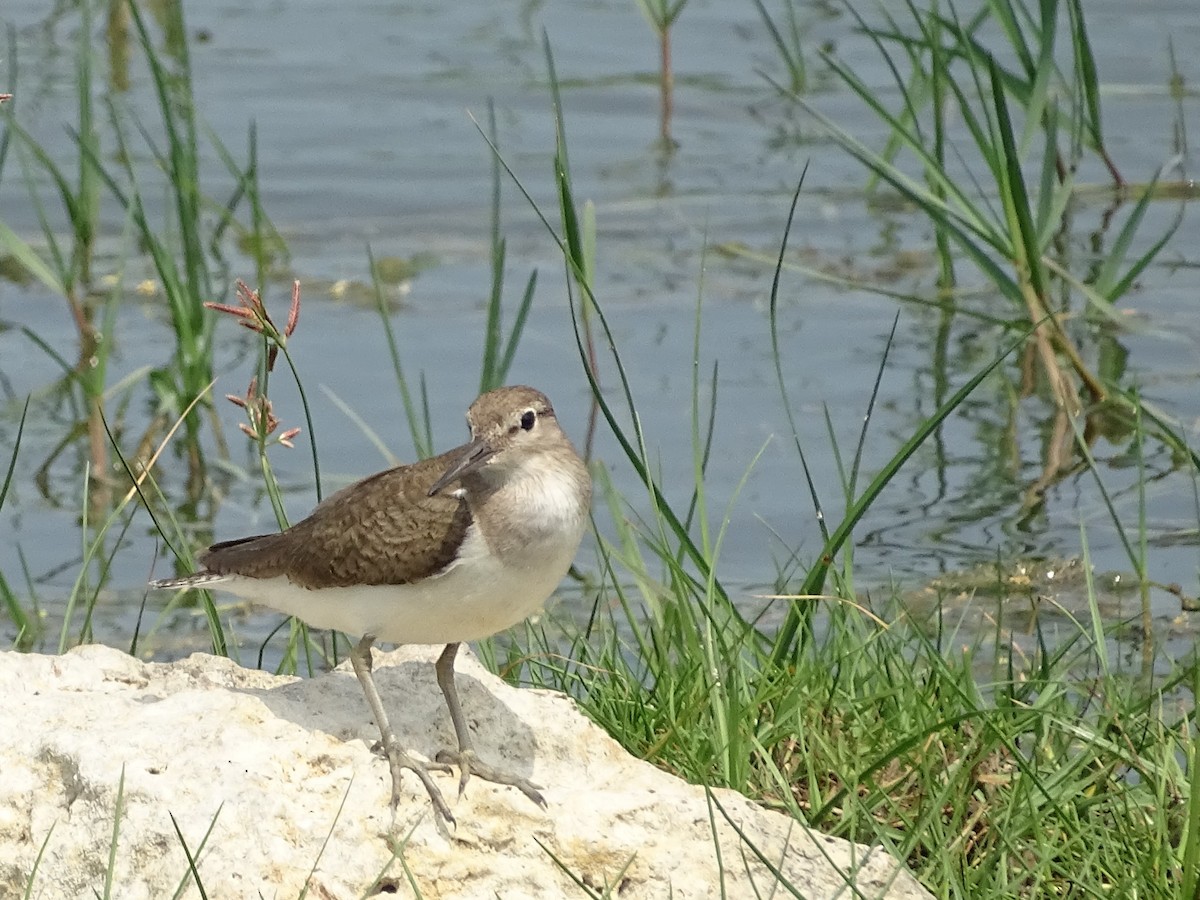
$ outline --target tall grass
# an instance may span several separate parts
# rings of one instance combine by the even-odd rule
[[[486,321],[483,342],[479,390],[480,394],[501,386],[507,382],[532,304],[537,284],[537,270],[532,270],[513,314],[511,327],[506,335],[504,329],[505,310],[504,295],[504,282],[507,248],[502,226],[502,176],[498,158],[492,157],[492,182],[490,239],[491,289],[488,295]],[[491,146],[499,146],[499,137],[496,124],[494,102],[488,101],[488,130]]]
[[[175,345],[171,361],[148,376],[159,403],[159,429],[188,408],[184,442],[189,462],[189,484],[194,501],[204,489],[199,413],[212,403],[194,404],[212,381],[213,320],[202,304],[215,298],[214,269],[220,262],[219,240],[244,200],[250,205],[252,246],[269,246],[274,232],[258,201],[253,128],[250,143],[250,164],[242,169],[214,137],[215,147],[235,178],[235,188],[217,223],[206,223],[201,182],[198,122],[181,4],[164,4],[161,17],[169,48],[161,51],[137,4],[121,0],[112,5],[108,37],[120,59],[128,59],[130,32],[112,22],[132,22],[132,35],[145,61],[158,106],[158,126],[132,119],[119,100],[95,83],[92,3],[79,4],[79,37],[75,48],[78,122],[70,128],[78,174],[74,181],[42,142],[22,126],[19,103],[4,105],[5,123],[15,142],[32,205],[40,222],[42,248],[36,248],[0,221],[0,246],[47,289],[64,297],[78,333],[78,362],[72,365],[31,331],[25,334],[64,367],[64,385],[77,387],[88,436],[94,483],[107,486],[115,474],[109,463],[109,441],[104,424],[108,358],[116,308],[125,289],[122,270],[114,271],[113,287],[102,293],[95,291],[95,245],[98,235],[114,225],[101,219],[101,194],[106,191],[124,211],[124,247],[136,240],[148,252],[167,304]],[[144,197],[165,195],[166,222],[150,218]],[[102,149],[98,113],[105,112],[116,147]],[[60,208],[54,211],[42,200],[41,178],[54,186]],[[164,174],[161,184],[150,185],[146,160]],[[65,219],[69,244],[59,236]]]
[[[146,131],[142,132],[153,160],[164,173],[170,199],[167,214],[173,218],[170,229],[163,229],[149,220],[134,163],[137,155],[127,136],[128,126],[115,106],[110,105],[110,119],[124,166],[124,184],[111,172],[106,179],[109,189],[130,215],[139,238],[150,254],[167,302],[176,347],[172,364],[156,370],[150,377],[166,420],[178,417],[194,398],[203,395],[212,379],[213,316],[205,311],[204,302],[215,299],[202,232],[201,181],[197,128],[189,57],[186,41],[174,43],[174,71],[157,52],[142,12],[132,2],[128,5],[138,41],[148,64],[166,144],[161,150]],[[186,447],[189,461],[189,482],[192,495],[197,497],[204,484],[200,440],[200,420],[196,412],[185,418]],[[166,34],[186,35],[181,4],[171,3],[164,8]]]
[[[181,4],[166,4],[161,12],[165,51],[137,6],[122,0],[112,5],[107,36],[114,61],[128,62],[131,40],[140,51],[157,103],[158,123],[138,120],[94,78],[93,3],[79,4],[75,57],[77,120],[68,130],[76,175],[72,180],[55,150],[23,126],[20,103],[3,104],[5,159],[10,149],[20,165],[32,207],[41,226],[39,247],[0,221],[0,247],[45,288],[64,297],[78,336],[76,363],[27,327],[22,333],[61,367],[64,377],[46,396],[73,404],[78,423],[38,467],[43,475],[80,432],[87,434],[89,503],[83,514],[85,534],[80,575],[69,594],[59,637],[59,648],[91,638],[91,614],[130,519],[130,503],[138,494],[112,490],[128,478],[152,488],[141,465],[170,421],[182,420],[190,502],[194,505],[209,487],[202,456],[200,412],[211,409],[213,316],[203,305],[212,299],[222,263],[221,239],[245,204],[251,208],[251,223],[243,232],[250,247],[274,247],[277,236],[258,199],[255,136],[251,128],[248,166],[240,167],[214,136],[213,144],[234,178],[234,189],[214,220],[204,213],[210,205],[201,191],[200,126],[192,85]],[[139,370],[110,385],[108,364],[119,305],[126,298],[125,260],[136,244],[147,253],[166,301],[174,344],[170,362],[152,371]],[[122,421],[134,386],[148,381],[156,404],[152,426],[131,446]],[[98,272],[95,249],[99,235],[115,233],[121,238],[117,262]],[[144,197],[164,198],[165,222],[150,214]],[[105,112],[114,147],[102,146],[100,119]],[[123,215],[115,220],[102,201],[106,192]],[[56,205],[45,202],[43,184],[51,185]],[[119,523],[115,546],[108,546],[110,528]],[[224,637],[214,633],[214,647],[225,650]],[[118,84],[128,76],[123,67],[113,74]],[[96,288],[102,275],[112,284],[101,291]],[[262,271],[264,254],[253,254]],[[164,173],[156,184],[151,169]]]
[[[881,92],[833,54],[824,57],[832,72],[888,130],[889,138],[880,150],[865,145],[806,98],[791,94],[844,151],[861,163],[874,182],[890,187],[927,217],[934,230],[943,291],[952,291],[964,262],[1034,326],[1033,343],[1052,397],[1068,413],[1081,409],[1081,388],[1088,404],[1107,400],[1111,388],[1088,366],[1066,322],[1069,312],[1061,298],[1079,297],[1089,312],[1105,321],[1115,320],[1115,306],[1173,235],[1178,218],[1141,251],[1134,251],[1149,203],[1158,195],[1159,173],[1144,186],[1127,185],[1105,148],[1099,99],[1099,76],[1081,6],[1076,0],[1042,0],[1035,6],[1015,0],[990,0],[964,20],[953,5],[934,2],[922,10],[908,3],[903,20],[882,12],[883,25],[871,25],[853,6],[847,7],[889,71],[901,99],[897,108],[888,107]],[[1086,152],[1100,157],[1121,195],[1136,196],[1099,268],[1078,272],[1062,243],[1073,214]],[[1059,56],[1067,55],[1070,66],[1059,67]]]
[[[688,500],[674,504],[649,476],[648,444],[619,353],[598,298],[585,286],[629,410],[623,417],[597,398],[629,469],[647,485],[648,511],[635,515],[601,472],[598,488],[611,519],[598,547],[602,585],[586,626],[527,626],[525,646],[512,649],[503,663],[509,677],[569,692],[632,752],[692,781],[729,786],[804,819],[813,827],[862,842],[881,844],[906,862],[937,897],[1175,896],[1195,887],[1200,805],[1191,801],[1197,727],[1194,699],[1200,678],[1195,661],[1171,665],[1168,676],[1124,668],[1107,646],[1121,623],[1104,623],[1092,585],[1090,616],[1064,641],[1037,630],[1034,654],[1022,660],[1002,651],[1008,637],[999,625],[991,647],[983,636],[963,637],[942,617],[930,637],[897,596],[873,602],[855,593],[849,537],[913,452],[1029,334],[1021,334],[924,419],[861,491],[857,488],[873,398],[843,484],[848,513],[825,533],[825,545],[798,586],[777,585],[777,594],[754,616],[730,600],[718,577],[721,537],[730,513],[710,522],[703,474],[716,428],[697,414],[717,385],[692,381],[694,482]],[[565,161],[566,126],[556,101],[559,227],[538,209],[572,274],[582,270],[574,191]],[[786,250],[786,225],[771,293],[771,309],[776,309]],[[772,317],[770,340],[777,359],[787,353]],[[793,419],[793,439],[804,471],[806,449]],[[1131,543],[1144,551],[1145,520]],[[590,374],[592,361],[579,340],[580,360]],[[819,520],[826,510],[809,478]],[[784,406],[791,414],[787,383],[779,377]],[[705,367],[696,339],[693,372]],[[1007,597],[996,600],[999,623]]]
[[[1106,417],[1141,417],[1141,400],[1120,381],[1123,372],[1094,371],[1084,358],[1099,355],[1081,350],[1079,340],[1104,342],[1119,323],[1117,305],[1168,243],[1182,219],[1182,204],[1171,222],[1149,239],[1142,234],[1151,203],[1166,196],[1159,181],[1176,165],[1170,161],[1144,185],[1127,184],[1107,150],[1103,133],[1098,69],[1081,5],[1077,0],[989,0],[964,19],[952,4],[906,5],[902,18],[881,11],[882,25],[871,24],[853,7],[847,7],[891,74],[900,99],[893,109],[850,67],[831,53],[825,57],[830,69],[890,134],[882,149],[869,148],[802,96],[792,95],[869,174],[872,186],[886,185],[912,204],[931,224],[939,263],[939,284],[948,316],[958,307],[956,288],[963,263],[972,265],[991,296],[1023,314],[1033,332],[1026,353],[1036,359],[1058,411],[1047,448],[1041,490],[1068,471],[1072,459],[1088,456],[1088,437]],[[1108,249],[1081,259],[1069,242],[1089,155],[1098,158],[1113,181],[1116,205],[1104,214],[1102,229],[1112,239]],[[1155,436],[1175,448],[1182,443],[1174,429],[1154,419]],[[1143,637],[1151,642],[1148,589],[1143,596]],[[1082,410],[1089,419],[1081,429],[1069,418]],[[1116,214],[1125,197],[1133,197],[1123,218]],[[1130,559],[1140,573],[1145,567],[1132,552]]]
[[[6,612],[16,628],[14,646],[20,649],[28,649],[32,647],[41,630],[41,624],[36,607],[28,609],[20,602],[17,595],[0,570],[0,599]],[[3,507],[11,486],[28,414],[29,404],[27,399],[21,414],[3,483],[0,487],[0,510]]]
[[[80,5],[81,38],[74,50],[78,125],[70,131],[78,149],[74,178],[19,123],[20,102],[0,104],[0,112],[6,125],[5,150],[15,135],[17,154],[33,208],[39,222],[46,259],[29,243],[0,220],[0,247],[51,293],[63,297],[77,334],[76,362],[70,363],[27,329],[26,336],[56,361],[64,371],[55,392],[65,399],[76,399],[78,420],[88,437],[89,462],[104,486],[109,470],[108,445],[102,423],[107,363],[111,347],[113,303],[94,291],[94,254],[99,230],[101,176],[96,162],[100,139],[96,118],[97,95],[90,38],[93,22],[89,3]],[[36,180],[39,171],[49,178],[66,224],[66,236],[61,236],[58,218],[44,200]],[[17,89],[15,40],[9,40],[13,89]],[[46,470],[66,445],[61,443],[41,465]]]
[[[790,92],[800,94],[807,90],[809,83],[809,76],[804,47],[804,29],[797,8],[796,0],[784,0],[782,14],[774,17],[761,0],[753,0],[755,6],[788,76],[787,87]]]

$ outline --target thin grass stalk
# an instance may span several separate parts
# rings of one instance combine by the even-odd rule
[[[96,127],[93,102],[92,32],[93,24],[90,4],[84,2],[80,5],[81,23],[81,37],[76,56],[76,91],[78,98],[78,138],[89,152],[80,153],[78,161],[78,175],[77,214],[71,218],[75,234],[73,269],[77,274],[85,295],[92,283],[92,267],[99,212],[99,184],[93,160],[99,155],[99,135]]]
[[[945,80],[948,76],[948,66],[942,55],[942,37],[941,30],[936,23],[937,2],[933,6],[935,21],[929,36],[930,57],[929,84],[932,107],[933,157],[940,171],[946,171],[946,152],[945,109],[946,99]],[[954,289],[956,281],[949,235],[941,222],[935,220],[933,224],[939,269],[938,286],[944,296],[948,296]],[[944,203],[946,199],[945,191],[937,179],[929,178],[929,185],[933,196]]]
[[[715,559],[711,540],[706,502],[706,493],[704,489],[707,458],[705,446],[710,444],[712,431],[711,419],[706,430],[710,437],[701,441],[700,386],[699,378],[702,328],[702,303],[703,289],[702,285],[698,288],[693,321],[693,338],[690,395],[690,437],[694,488],[685,521],[690,530],[694,511],[698,514],[695,519],[700,532],[700,548],[705,557],[710,560]],[[714,359],[711,405],[715,411],[717,382],[717,363]]]
[[[15,25],[10,23],[5,30],[7,53],[5,57],[7,65],[7,74],[5,83],[6,91],[0,94],[0,114],[12,109],[11,104],[18,81],[19,72],[17,50],[17,33]],[[0,181],[3,180],[8,153],[12,145],[10,132],[6,130],[0,133]],[[9,116],[3,116],[7,120]]]
[[[427,405],[423,417],[415,405],[403,367],[395,336],[392,327],[381,280],[372,249],[369,244],[366,248],[376,306],[381,322],[405,416],[405,420],[408,424],[415,452],[420,460],[433,456],[432,430]]]
[[[506,250],[506,243],[501,232],[501,187],[499,166],[494,155],[491,160],[492,177],[491,220],[490,234],[491,240],[491,290],[487,306],[487,316],[485,326],[482,368],[479,390],[480,394],[499,386],[501,382],[494,380],[498,350],[501,340],[501,300]],[[499,146],[495,114],[494,99],[488,98],[487,115],[488,132],[493,145]]]
[[[578,351],[597,405],[634,470],[649,492],[650,501],[659,521],[674,534],[700,572],[701,579],[706,579],[710,568],[709,562],[691,538],[651,475],[647,463],[648,455],[643,432],[635,412],[632,419],[632,441],[617,421],[602,393],[596,374],[589,366],[589,354],[580,320],[579,306],[573,301],[573,293],[570,307]],[[570,274],[583,272],[580,235],[566,160],[565,130],[562,125],[561,105],[555,100],[560,148],[556,155],[555,169],[565,237],[561,239],[534,204],[535,211],[558,241]],[[583,290],[606,338],[629,409],[636,410],[629,382],[619,356],[606,318],[589,287],[584,283]],[[724,603],[728,603],[728,597],[718,580],[716,586]],[[557,99],[557,82],[551,67],[552,90]],[[532,203],[528,194],[521,185],[521,190]],[[510,177],[515,177],[506,165]]]
[[[807,88],[807,72],[803,54],[802,35],[803,30],[797,20],[795,0],[784,0],[787,19],[787,36],[785,37],[780,27],[772,17],[761,0],[753,0],[760,17],[789,75],[789,88],[794,93],[803,93]]]
[[[501,230],[501,175],[499,165],[493,155],[492,162],[491,249],[492,275],[485,328],[479,392],[483,393],[505,383],[517,350],[531,306],[537,281],[537,270],[531,272],[517,310],[511,331],[506,338],[503,332],[503,289],[506,255],[506,243]],[[499,145],[495,117],[494,102],[488,101],[488,124],[491,140],[495,147]]]
[[[316,430],[305,388],[294,360],[288,348],[286,340],[281,341],[271,341],[272,345],[278,347],[287,365],[300,400],[305,424],[309,437],[310,450],[313,468],[315,493],[318,503],[323,499],[323,490]],[[293,280],[292,299],[292,308],[298,311],[300,298],[300,280]],[[264,365],[264,396],[266,380],[269,374]],[[264,363],[269,356],[269,346],[264,353]],[[270,484],[275,484],[272,478]]]
[[[178,837],[179,837],[186,856],[189,856],[189,871],[180,881],[173,895],[173,900],[178,900],[186,894],[189,883],[194,880],[199,893],[204,897],[204,888],[196,873],[194,862],[184,841],[177,823],[172,816],[172,823]],[[201,838],[194,855],[197,858],[202,855],[216,827],[218,818],[223,808],[223,801],[210,820],[207,828]]]
[[[100,562],[94,586],[90,588],[84,607],[84,619],[79,631],[78,644],[90,643],[94,640],[93,619],[96,605],[99,600],[100,591],[110,578],[114,558],[123,545],[124,539],[137,513],[136,507],[129,513],[109,552],[105,555],[99,549],[95,549],[89,554]],[[105,531],[97,535],[92,544],[93,548],[101,548],[108,529],[106,524]]]
[[[1147,476],[1144,439],[1145,432],[1139,411],[1135,406],[1134,437],[1134,448],[1138,472],[1137,487],[1138,509],[1138,552],[1135,570],[1137,575],[1141,610],[1141,626],[1143,645],[1144,676],[1150,676],[1154,652],[1153,614],[1150,591],[1146,492]]]
[[[254,244],[254,256],[256,271],[256,284],[260,285],[260,290],[265,289],[268,274],[263,244],[265,229],[268,223],[261,201],[258,184],[257,128],[254,122],[249,125],[247,153],[248,159],[245,179],[239,183],[239,190],[244,185],[248,193],[252,233],[255,237]],[[319,472],[314,456],[314,477],[318,485],[318,496],[320,496],[320,483]],[[214,233],[213,247],[216,248],[220,233]],[[272,227],[272,235],[282,243],[281,239]],[[227,207],[231,211],[236,198]],[[314,434],[310,425],[310,437]],[[215,142],[220,148],[220,141]],[[305,406],[307,418],[307,404]]]
[[[1078,423],[1072,420],[1071,425],[1074,431],[1076,449],[1084,460],[1095,481],[1103,502],[1128,560],[1138,577],[1142,605],[1141,626],[1144,644],[1143,667],[1151,666],[1153,662],[1153,644],[1152,617],[1150,606],[1148,573],[1146,566],[1146,537],[1144,476],[1138,482],[1139,504],[1139,540],[1136,546],[1123,525],[1114,501],[1100,475],[1100,470],[1093,456],[1086,436]],[[1140,472],[1144,475],[1143,466],[1144,447],[1141,436],[1141,404],[1134,396],[1132,405],[1138,429],[1136,441]]]
[[[1014,141],[1014,131],[994,58],[988,57],[987,62],[995,116],[995,133],[998,153],[996,173],[999,177],[1000,191],[1009,233],[1014,239],[1013,246],[1017,253],[1014,261],[1018,270],[1018,279],[1023,288],[1027,285],[1043,304],[1050,293],[1030,209],[1029,199],[1020,165],[1021,157]],[[1046,314],[1044,307],[1034,321],[1044,318]]]
[[[14,646],[27,649],[32,645],[41,628],[35,609],[31,613],[26,611],[0,571],[0,597],[3,601],[3,605],[17,630]],[[2,509],[12,482],[19,453],[31,398],[27,396],[18,424],[11,454],[3,482],[0,486],[0,509]]]
[[[857,524],[870,508],[883,489],[930,434],[1016,349],[1023,343],[1028,335],[1023,335],[1006,347],[985,367],[976,373],[928,418],[915,431],[890,458],[846,512],[843,519],[830,535],[800,589],[801,596],[817,596],[822,592],[826,576],[834,558],[841,549]],[[793,608],[790,608],[777,640],[773,663],[783,665],[799,651],[799,645],[791,646],[802,621]]]
[[[176,340],[176,369],[183,398],[196,397],[211,379],[211,359],[214,319],[201,305],[213,295],[201,233],[201,200],[199,190],[199,162],[190,66],[186,40],[175,43],[178,71],[169,74],[155,49],[143,15],[135,2],[129,0],[129,11],[150,71],[167,145],[166,153],[154,153],[168,175],[183,271],[176,267],[173,257],[146,220],[126,146],[121,148],[131,186],[128,201],[109,177],[109,185],[123,203],[132,205],[139,230],[153,257],[168,298]],[[191,417],[186,422],[192,491],[198,491],[203,480],[199,446],[199,420]],[[181,5],[168,4],[165,25],[168,35],[186,35]],[[113,122],[122,145],[119,122],[114,114]],[[149,147],[153,148],[153,140],[142,131]]]
[[[778,304],[784,263],[788,243],[794,222],[797,205],[808,169],[806,163],[792,197],[784,226],[779,251],[776,257],[769,297],[769,315],[768,319],[772,358],[783,407],[789,426],[791,439],[799,457],[819,529],[823,540],[828,543],[829,537],[827,521],[805,454],[793,406],[783,373],[778,326]]]
[[[673,114],[673,98],[674,80],[671,56],[671,31],[668,26],[659,32],[660,70],[660,140],[664,149],[670,149],[674,144],[671,128],[671,122]]]
[[[1180,876],[1181,897],[1200,897],[1200,791],[1197,787],[1200,782],[1200,739],[1196,736],[1200,728],[1200,719],[1194,707],[1191,715],[1185,718],[1182,724],[1188,782],[1190,786],[1178,865]],[[1190,690],[1193,698],[1200,697],[1200,666],[1192,665]]]
[[[1077,76],[1075,80],[1081,91],[1087,112],[1085,122],[1093,145],[1106,166],[1118,190],[1123,190],[1127,185],[1108,152],[1104,141],[1101,106],[1099,98],[1099,78],[1097,66],[1085,22],[1081,0],[1066,0],[1066,4],[1072,39],[1073,53]]]
[[[699,506],[701,489],[712,453],[715,434],[718,377],[719,373],[719,364],[715,359],[709,380],[709,401],[705,416],[706,423],[702,441],[695,424],[693,427],[693,439],[695,447],[702,447],[698,462],[698,472],[700,480],[695,480],[691,498],[683,519],[683,526],[690,532]],[[699,384],[698,367],[699,358],[698,343],[693,350],[696,362],[693,372],[693,414],[694,422],[699,422],[698,397]],[[695,329],[696,341],[699,336],[699,309],[697,309],[697,324]],[[682,564],[683,550],[677,552],[677,560]]]
[[[23,895],[23,900],[32,900],[33,896],[34,887],[36,883],[37,873],[54,832],[54,828],[57,822],[52,822],[47,830],[46,835],[39,847],[38,852],[34,860],[25,883],[25,889]]]
[[[119,840],[121,821],[125,814],[125,766],[123,762],[117,788],[113,816],[113,826],[109,842],[107,864],[104,874],[103,891],[99,896],[106,900],[110,900],[113,894],[114,878],[116,867],[116,858]]]
[[[592,288],[594,284],[597,232],[594,202],[588,200],[584,205],[582,218],[581,253],[584,265],[583,274],[585,288],[581,292],[580,320],[588,355],[588,365],[599,378],[599,361],[595,341],[594,311],[592,307],[594,296]],[[598,421],[598,408],[594,399],[589,406],[584,447],[584,459],[590,461],[593,457],[595,437]]]
[[[534,835],[533,840],[557,868],[574,883],[583,896],[591,900],[610,900],[611,895],[609,887],[606,886],[603,892],[597,892],[589,882],[593,880],[595,876],[588,873],[586,880],[583,874],[576,873],[553,849],[541,840],[538,836]],[[632,853],[621,870],[622,874],[635,859],[635,855]],[[605,881],[611,884],[611,880],[605,876]]]
[[[188,876],[195,887],[202,900],[209,900],[198,870],[197,858],[199,850],[194,854],[191,850],[173,813],[169,812],[169,816],[178,841],[187,861]],[[222,803],[210,824],[210,832],[223,807]]]
[[[339,821],[344,811],[354,780],[352,776],[348,782],[337,809],[331,821],[306,878],[302,889],[297,900],[305,900],[313,884],[313,880],[320,862],[326,851]],[[321,894],[326,893],[322,888]]]
[[[224,266],[221,244],[228,230],[237,225],[234,215],[238,206],[244,202],[249,204],[250,220],[249,233],[244,236],[254,262],[256,275],[253,281],[264,289],[270,280],[271,270],[289,262],[290,258],[286,242],[267,214],[263,204],[258,177],[259,169],[256,123],[252,121],[248,127],[247,140],[247,161],[244,168],[238,163],[215,131],[209,127],[205,127],[206,138],[234,180],[234,187],[230,195],[220,207],[221,217],[214,227],[207,243],[209,253],[219,265]]]
[[[3,483],[0,487],[0,509],[2,509],[12,483],[17,459],[21,445],[31,399],[30,394],[23,405],[22,413],[18,421],[17,430],[5,475]]]
[[[132,487],[109,516],[114,516],[136,495],[149,515],[157,532],[167,544],[173,555],[177,558],[192,562],[190,553],[185,542],[172,543],[169,531],[165,528],[156,511],[160,506],[150,501],[142,486],[146,481],[154,490],[156,497],[161,498],[163,494],[153,477],[151,464],[147,466],[141,475],[135,474],[127,459],[121,452],[115,437],[105,421],[106,432],[115,451],[118,463],[122,466]],[[197,591],[208,626],[214,655],[229,657],[229,645],[210,591]],[[186,421],[190,408],[182,413],[181,422]],[[180,534],[178,523],[173,523],[173,533]],[[199,396],[193,399],[192,404],[196,405],[201,401]],[[205,388],[204,395],[211,389],[211,383]]]

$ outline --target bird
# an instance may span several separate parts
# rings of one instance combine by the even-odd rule
[[[219,542],[197,555],[198,571],[187,576],[150,582],[154,589],[216,589],[296,617],[313,627],[360,636],[350,653],[351,663],[376,723],[392,777],[391,808],[395,813],[401,798],[401,771],[410,770],[427,789],[440,830],[457,823],[430,773],[458,764],[460,797],[471,775],[516,788],[541,807],[546,804],[537,786],[521,776],[500,770],[478,758],[459,700],[453,666],[461,644],[499,633],[538,612],[572,566],[589,519],[592,486],[589,469],[561,428],[547,395],[531,387],[516,384],[484,392],[468,407],[469,442],[438,456],[379,472],[336,492],[318,504],[309,516],[283,531]],[[445,700],[458,744],[427,762],[402,748],[390,724],[372,674],[372,645],[377,642],[445,645],[435,664],[436,679]]]

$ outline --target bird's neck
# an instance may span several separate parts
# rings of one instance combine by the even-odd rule
[[[523,551],[539,552],[538,546],[565,543],[577,544],[585,523],[590,500],[590,477],[583,463],[568,443],[562,452],[548,451],[526,457],[504,471],[490,471],[486,468],[463,478],[464,493],[474,519],[495,552],[523,555]]]

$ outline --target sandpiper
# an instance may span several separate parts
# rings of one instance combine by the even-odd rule
[[[545,803],[536,786],[523,777],[498,770],[477,758],[454,684],[454,661],[460,643],[489,636],[516,624],[539,610],[571,566],[587,522],[591,492],[589,471],[558,423],[547,396],[528,386],[509,386],[481,394],[466,413],[472,439],[464,445],[431,459],[381,472],[340,490],[320,503],[308,517],[283,532],[217,543],[197,556],[203,569],[187,577],[152,582],[152,588],[215,588],[295,616],[312,626],[362,636],[350,653],[351,662],[379,728],[392,777],[392,809],[399,803],[401,770],[410,769],[425,786],[441,823],[455,821],[429,771],[449,771],[447,761],[459,764],[461,794],[471,774],[517,788],[541,806]],[[423,762],[398,745],[371,674],[371,647],[376,639],[395,643],[446,644],[434,668],[456,733],[458,749],[437,754],[435,763]]]

